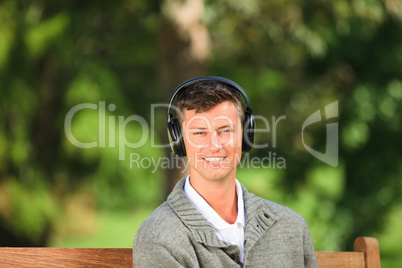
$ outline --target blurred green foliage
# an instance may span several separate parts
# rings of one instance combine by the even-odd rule
[[[165,111],[152,114],[151,104],[165,102],[173,87],[166,93],[163,84],[169,77],[162,65],[183,72],[177,65],[162,61],[161,50],[176,55],[182,48],[174,39],[183,38],[178,26],[176,36],[164,31],[163,24],[174,16],[166,1],[121,0],[117,1],[22,1],[2,0],[0,6],[0,243],[4,246],[37,246],[52,243],[60,245],[63,237],[89,232],[99,217],[112,230],[126,215],[143,215],[163,201],[167,186],[166,169],[143,168],[130,164],[131,153],[150,159],[167,157],[164,150],[152,145],[165,143]],[[307,1],[200,1],[203,10],[200,22],[206,27],[212,47],[205,64],[211,74],[233,79],[247,91],[255,114],[268,119],[270,123],[284,116],[269,132],[257,133],[256,144],[269,143],[269,148],[253,150],[249,156],[262,158],[271,153],[286,160],[286,170],[275,167],[264,169],[239,168],[238,177],[250,190],[263,197],[290,206],[308,220],[316,250],[350,250],[355,236],[372,235],[379,238],[384,268],[398,262],[400,230],[396,227],[401,218],[402,130],[402,6],[396,1],[363,0]],[[320,162],[306,151],[301,139],[301,126],[309,115],[335,101],[339,101],[339,117],[307,128],[304,134],[306,143],[320,152],[325,152],[326,123],[339,123],[339,166],[332,167]],[[93,148],[80,148],[71,143],[65,131],[65,120],[70,110],[81,104],[89,104],[96,108],[78,110],[71,122],[71,133],[78,141],[98,144]],[[155,133],[147,132],[145,145],[133,150],[121,142],[138,143],[144,136],[144,130],[137,121],[127,122],[133,115],[141,117]],[[257,128],[265,123],[257,120]]]

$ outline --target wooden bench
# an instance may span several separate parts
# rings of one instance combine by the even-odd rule
[[[381,267],[380,262],[380,257],[379,246],[378,242],[376,238],[368,237],[357,237],[354,242],[354,252],[334,252],[316,251],[316,255],[319,267],[330,268],[340,267],[349,268],[377,268]]]
[[[112,248],[11,248],[5,247],[0,249],[0,267],[132,267],[132,250],[129,248],[122,248],[118,249]],[[379,247],[377,239],[368,237],[358,237],[354,243],[354,252],[331,252],[317,251],[316,254],[319,266],[325,268],[335,267],[350,268],[355,267],[364,268],[375,268],[380,267],[380,262]]]

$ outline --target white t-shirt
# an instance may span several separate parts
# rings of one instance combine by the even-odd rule
[[[186,196],[195,207],[212,225],[218,238],[225,242],[235,245],[237,245],[240,249],[241,254],[240,257],[241,262],[243,263],[244,248],[244,239],[245,217],[244,204],[242,190],[240,183],[235,179],[236,184],[237,202],[238,213],[237,218],[235,223],[231,224],[228,223],[219,216],[212,208],[196,191],[191,185],[189,179],[188,175],[183,189]]]

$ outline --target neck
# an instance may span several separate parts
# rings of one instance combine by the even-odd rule
[[[232,179],[223,181],[211,181],[199,178],[196,176],[190,175],[190,184],[197,192],[215,211],[221,218],[230,224],[232,224],[236,221],[238,209],[237,208],[237,199],[235,178],[233,177]]]

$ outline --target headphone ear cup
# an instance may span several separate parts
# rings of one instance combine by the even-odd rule
[[[181,132],[181,128],[179,122],[177,118],[173,118],[170,120],[172,121],[167,123],[168,136],[170,145],[172,150],[178,157],[182,157],[186,156],[186,151],[184,142],[183,137]]]
[[[243,152],[248,152],[252,149],[254,141],[254,135],[255,123],[253,114],[247,109],[245,112],[245,116],[244,120],[243,129],[242,149]]]

